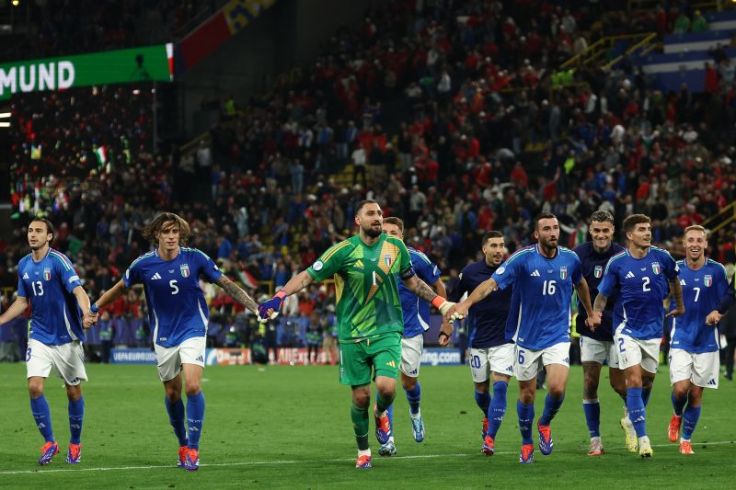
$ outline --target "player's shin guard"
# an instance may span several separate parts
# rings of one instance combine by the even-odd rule
[[[83,396],[74,401],[69,400],[68,407],[70,430],[70,443],[75,444],[80,444],[81,435],[83,423],[84,411],[85,405]]]
[[[648,402],[651,394],[652,388],[642,388],[642,397],[643,403],[645,407],[648,405]]]
[[[589,431],[590,437],[600,437],[600,404],[598,399],[593,400],[583,400],[583,408],[587,426]]]
[[[679,398],[673,393],[671,397],[674,413],[675,415],[679,416],[683,416],[683,410],[687,402],[687,397],[686,395]]]
[[[405,391],[411,414],[416,415],[419,411],[420,407],[421,393],[421,384],[417,381],[412,389]]]
[[[30,402],[32,414],[35,420],[37,427],[44,438],[46,442],[54,442],[54,438],[49,407],[44,395],[42,395],[37,398],[31,398]]]
[[[557,397],[552,395],[548,393],[545,398],[545,405],[543,413],[539,420],[539,423],[544,426],[549,425],[559,410],[564,400],[564,395]]]
[[[517,410],[520,430],[522,438],[522,444],[533,444],[532,433],[532,426],[534,418],[534,403],[526,404],[519,400],[517,402]]]
[[[204,419],[205,409],[205,399],[203,393],[200,391],[199,393],[187,397],[187,406],[186,410],[188,431],[188,447],[191,449],[198,449]]]
[[[693,433],[695,429],[701,413],[701,407],[692,407],[688,405],[683,414],[682,440],[690,440]]]
[[[642,398],[642,387],[631,387],[627,389],[627,407],[630,419],[638,437],[646,436],[646,411],[643,399]]]
[[[369,423],[369,419],[368,408],[362,408],[351,404],[350,414],[353,425],[356,440],[359,450],[367,450],[369,447],[368,441]]]
[[[491,402],[491,395],[487,392],[481,392],[475,391],[475,399],[476,403],[485,416],[488,413]]]
[[[493,384],[493,396],[487,414],[489,422],[488,436],[489,434],[494,440],[504,418],[507,406],[507,392],[508,384],[503,381],[498,381]]]
[[[179,447],[188,446],[187,431],[185,421],[185,409],[183,401],[180,398],[177,402],[173,403],[165,396],[165,404],[167,412],[169,416],[170,423],[179,442]]]

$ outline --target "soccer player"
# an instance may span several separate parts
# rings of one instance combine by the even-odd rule
[[[678,273],[677,265],[668,252],[651,245],[651,219],[643,214],[632,214],[624,220],[623,226],[628,242],[628,249],[610,259],[605,270],[594,305],[594,323],[599,323],[609,297],[619,290],[618,301],[622,309],[622,321],[615,326],[614,339],[619,357],[619,368],[624,370],[626,382],[626,402],[629,416],[637,435],[639,456],[651,457],[653,452],[646,430],[646,406],[659,361],[659,347],[663,333],[664,315],[663,302],[672,290],[677,306],[666,316],[678,316],[684,313],[681,287],[677,279]]]
[[[380,444],[386,444],[392,434],[387,411],[395,396],[395,384],[401,359],[401,339],[404,326],[397,282],[398,278],[419,298],[430,302],[444,314],[453,305],[437,294],[415,274],[407,248],[401,240],[382,232],[383,217],[381,208],[375,200],[363,200],[356,207],[355,223],[360,228],[357,234],[331,247],[309,267],[295,276],[272,298],[258,306],[261,319],[276,317],[284,298],[299,291],[314,282],[334,276],[337,293],[337,312],[340,352],[340,382],[351,386],[352,394],[351,416],[358,448],[356,468],[367,469],[373,465],[368,440],[368,428],[371,378],[374,376],[377,392],[374,414],[377,438]]]
[[[179,444],[179,466],[194,472],[199,468],[199,443],[204,419],[205,401],[201,388],[209,310],[199,283],[200,277],[223,288],[232,298],[251,311],[257,312],[257,303],[244,291],[224,275],[210,258],[198,249],[182,247],[190,235],[190,227],[186,221],[174,213],[164,212],[158,214],[144,230],[144,236],[157,247],[133,261],[120,281],[98,299],[92,306],[92,316],[84,322],[96,321],[97,312],[114,300],[135,284],[143,284],[148,307],[150,324],[153,328],[153,338],[159,376],[164,385],[166,409]],[[187,397],[186,411],[181,398],[182,388],[182,371],[184,376],[184,387]]]
[[[421,393],[421,386],[418,380],[423,349],[423,333],[429,329],[430,306],[428,302],[419,298],[401,282],[398,284],[404,323],[404,330],[401,342],[401,356],[400,373],[402,386],[405,392],[410,408],[410,417],[414,439],[418,444],[424,440],[425,428],[420,409]],[[440,278],[441,273],[438,267],[430,261],[426,255],[410,247],[407,247],[412,265],[419,278],[432,287],[439,296],[446,299],[447,295],[444,284]],[[404,223],[399,217],[386,217],[383,221],[383,231],[387,234],[403,241]],[[388,442],[379,448],[379,454],[389,456],[396,453],[393,431],[392,404],[388,411],[392,435]],[[442,331],[447,335],[446,328]]]
[[[470,361],[471,373],[475,386],[475,400],[483,415],[482,433],[482,452],[489,456],[494,454],[496,436],[506,412],[508,384],[512,375],[515,356],[513,343],[506,339],[505,328],[512,299],[512,286],[505,289],[497,291],[470,307],[467,322],[470,327]],[[490,279],[502,263],[506,255],[506,248],[503,235],[498,230],[485,233],[481,241],[484,259],[467,265],[461,272],[459,284],[452,293],[451,301],[458,301],[466,292],[471,293],[482,283]],[[493,397],[490,393],[491,378],[493,382]]]
[[[686,314],[672,320],[670,349],[669,354],[670,380],[673,387],[672,400],[674,411],[668,427],[668,439],[675,443],[680,435],[680,454],[692,455],[691,437],[700,415],[704,388],[717,389],[720,369],[718,323],[730,306],[733,298],[733,290],[729,285],[725,268],[717,262],[705,257],[705,252],[708,246],[706,231],[702,226],[692,225],[685,229],[684,240],[686,259],[677,262]]]
[[[504,290],[513,284],[514,290],[513,318],[509,315],[506,336],[516,342],[514,376],[519,380],[520,396],[517,406],[522,442],[520,462],[526,464],[533,462],[532,424],[534,417],[534,403],[537,373],[542,369],[546,370],[548,391],[544,411],[537,423],[540,450],[544,456],[552,453],[553,443],[550,424],[563,402],[568,374],[570,341],[569,333],[571,297],[574,287],[589,315],[593,313],[587,284],[582,275],[580,260],[574,252],[558,245],[560,229],[558,219],[552,213],[542,213],[534,219],[534,237],[539,243],[517,251],[486,280],[477,287],[466,300],[448,310],[446,317],[451,318],[457,314],[464,317],[470,307],[498,289]]]
[[[37,426],[45,440],[38,463],[42,465],[49,464],[60,449],[53,433],[50,409],[44,394],[44,381],[53,370],[64,380],[68,401],[68,412],[71,436],[66,459],[66,463],[77,464],[81,461],[81,436],[85,404],[81,388],[81,381],[87,381],[82,344],[84,339],[82,313],[90,310],[90,301],[70,260],[63,254],[49,247],[56,233],[51,222],[43,218],[33,218],[27,227],[27,238],[31,253],[19,260],[17,298],[0,317],[0,324],[4,324],[22,314],[30,304],[32,313],[26,357],[28,386],[31,410]]]
[[[579,305],[575,328],[580,335],[581,358],[584,378],[583,397],[583,409],[590,436],[589,456],[601,456],[604,452],[600,434],[600,406],[597,393],[602,365],[607,362],[609,369],[610,385],[621,396],[625,404],[626,388],[623,373],[618,367],[617,351],[613,343],[613,334],[612,330],[614,301],[609,301],[603,313],[600,325],[594,330],[586,325],[587,315],[582,305]],[[592,297],[598,294],[598,286],[602,278],[605,267],[609,259],[624,250],[620,245],[613,243],[614,229],[614,218],[608,211],[596,211],[591,216],[589,229],[592,240],[579,246],[574,250],[581,261],[582,269]],[[625,415],[620,422],[627,435],[627,444],[636,451],[636,435],[629,418]]]

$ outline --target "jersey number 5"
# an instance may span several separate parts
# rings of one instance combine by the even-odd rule
[[[179,290],[179,288],[177,285],[177,280],[171,280],[169,281],[169,285],[171,288],[171,294],[174,295],[178,294]]]

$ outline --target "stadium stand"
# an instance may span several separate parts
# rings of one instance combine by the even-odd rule
[[[269,92],[246,99],[234,93],[217,101],[221,120],[188,150],[163,153],[153,144],[152,86],[113,86],[29,95],[12,99],[12,111],[23,124],[12,132],[12,196],[18,224],[31,214],[44,213],[59,225],[55,246],[72,257],[93,296],[110,287],[130,261],[149,247],[141,235],[142,224],[160,208],[178,211],[195,230],[190,244],[215,257],[228,273],[248,286],[278,287],[335,241],[349,235],[356,203],[367,196],[380,201],[386,214],[402,216],[407,223],[406,243],[428,254],[450,277],[477,254],[479,237],[488,229],[502,230],[514,249],[530,241],[530,219],[541,210],[554,212],[562,223],[564,244],[573,247],[586,239],[586,219],[595,209],[610,209],[619,224],[628,213],[644,212],[653,217],[655,242],[679,254],[682,229],[716,215],[736,201],[735,146],[736,94],[730,37],[732,13],[707,13],[705,29],[695,11],[608,12],[616,2],[571,2],[568,11],[553,1],[423,2],[396,0],[370,13],[356,26],[333,33],[320,57],[279,77]],[[76,10],[56,18],[40,7],[32,11],[43,43],[18,46],[18,53],[50,54],[72,44],[84,50],[141,43],[138,7],[121,7],[105,32],[67,32],[66,21]],[[326,317],[325,336],[331,335],[330,313],[323,309],[330,288],[314,288],[288,305],[272,344],[302,345],[310,316],[316,308]],[[247,343],[255,336],[269,336],[215,291],[207,291],[213,313],[212,345]],[[663,53],[629,53],[632,43],[614,43],[601,63],[559,69],[564,62],[586,52],[602,38],[619,34],[620,25],[631,25],[631,32],[655,32]],[[140,345],[146,342],[145,307],[137,296],[108,311],[115,344]],[[24,235],[20,229],[9,241],[0,243],[0,287],[14,288],[13,266],[25,252]],[[175,2],[160,2],[161,8],[145,17],[179,30],[209,2],[187,2],[183,13],[170,14]],[[711,238],[712,256],[723,263],[735,263],[733,221]],[[109,2],[79,3],[80,13],[94,19]],[[701,51],[683,53],[678,46],[704,39]],[[671,65],[693,64],[695,71],[668,71]],[[664,79],[662,73],[674,73],[678,80]]]

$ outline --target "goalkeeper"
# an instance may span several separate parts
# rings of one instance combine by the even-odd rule
[[[331,247],[312,265],[292,278],[273,298],[259,306],[259,315],[263,319],[276,317],[284,297],[302,290],[313,282],[334,276],[337,298],[338,335],[340,348],[340,383],[352,386],[351,416],[358,447],[357,468],[367,469],[372,467],[371,453],[368,442],[370,394],[370,382],[373,377],[377,390],[377,400],[373,407],[377,438],[382,445],[390,439],[391,433],[387,409],[393,402],[401,357],[401,341],[403,329],[403,319],[397,283],[397,276],[417,296],[430,302],[444,314],[454,304],[437,295],[426,283],[417,277],[412,267],[408,251],[403,242],[382,232],[383,214],[378,202],[366,200],[359,203],[356,209],[355,223],[359,228],[358,234]]]

